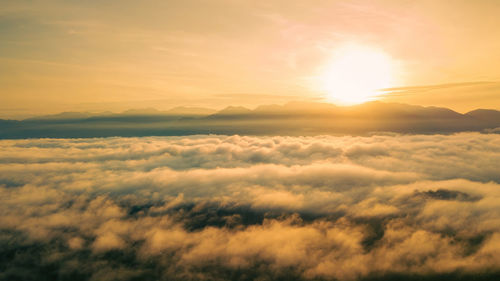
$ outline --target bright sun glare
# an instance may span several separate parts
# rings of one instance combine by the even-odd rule
[[[378,50],[367,47],[350,45],[338,49],[335,53],[332,59],[323,70],[320,78],[321,90],[327,93],[327,99],[335,103],[346,105],[357,104],[376,99],[379,94],[376,90],[393,87],[393,64],[391,58],[386,54]]]

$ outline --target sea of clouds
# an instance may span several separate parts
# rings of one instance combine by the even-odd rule
[[[475,277],[478,281],[498,277],[500,270],[500,134],[461,133],[453,135],[385,135],[365,137],[273,137],[217,136],[121,138],[0,140],[0,280],[350,280],[372,280],[433,278],[437,280]]]

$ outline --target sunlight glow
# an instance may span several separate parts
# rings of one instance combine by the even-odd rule
[[[386,54],[380,51],[368,47],[353,45],[349,45],[338,49],[335,53],[332,59],[324,68],[321,72],[319,84],[321,85],[321,90],[327,94],[327,99],[332,102],[347,105],[358,104],[376,99],[379,94],[376,90],[392,87],[394,83],[392,59]]]

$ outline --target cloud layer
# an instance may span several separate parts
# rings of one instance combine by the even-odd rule
[[[458,279],[473,276],[486,279],[499,275],[500,265],[500,135],[465,133],[453,135],[391,135],[364,137],[263,137],[217,136],[83,139],[0,140],[0,280],[280,280],[372,280],[398,278]]]

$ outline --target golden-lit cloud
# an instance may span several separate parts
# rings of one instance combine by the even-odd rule
[[[409,280],[500,280],[500,131],[500,6],[497,1],[301,0],[244,1],[240,0],[118,0],[94,1],[39,0],[1,0],[0,13],[0,280],[125,280],[325,280],[346,281]]]
[[[370,280],[374,278],[411,277],[445,279],[474,277],[492,279],[498,271],[500,232],[500,179],[497,164],[500,160],[500,137],[495,134],[462,133],[454,135],[385,135],[366,137],[281,137],[213,136],[83,139],[36,139],[0,141],[0,200],[1,250],[4,255],[15,253],[15,258],[3,261],[7,270],[0,272],[0,279],[14,279],[35,274],[42,270],[65,280],[78,277],[96,280],[147,278],[176,280],[197,279],[240,279],[250,275],[256,278],[307,280],[322,278],[329,280]]]

